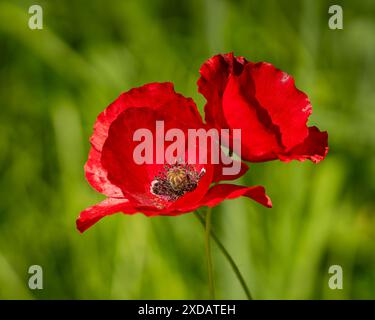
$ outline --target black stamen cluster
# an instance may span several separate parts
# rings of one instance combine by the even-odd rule
[[[186,193],[195,190],[198,185],[199,181],[202,177],[204,175],[204,171],[198,172],[196,170],[192,165],[186,164],[177,163],[172,165],[168,164],[164,166],[163,170],[156,176],[154,178],[151,185],[151,192],[154,194],[162,197],[169,201],[175,201]],[[185,173],[184,176],[185,181],[177,188],[175,186],[173,187],[168,177],[168,172],[175,169],[181,170]]]

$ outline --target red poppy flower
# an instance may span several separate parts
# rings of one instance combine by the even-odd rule
[[[201,77],[198,81],[199,92],[203,94],[207,101],[205,108],[206,122],[217,128],[240,128],[242,136],[241,143],[241,157],[245,160],[256,162],[278,159],[286,162],[294,159],[302,161],[308,159],[316,163],[324,159],[328,151],[328,132],[321,132],[316,126],[308,127],[306,123],[312,111],[310,102],[306,94],[296,88],[293,78],[284,72],[265,62],[253,63],[242,57],[236,57],[231,54],[216,55],[204,63],[200,70]]]
[[[155,123],[160,120],[164,121],[165,130],[172,128],[178,128],[185,133],[190,129],[206,128],[193,101],[175,92],[172,83],[152,83],[131,90],[121,95],[98,116],[91,139],[91,148],[85,170],[87,181],[97,190],[108,197],[100,203],[82,211],[77,221],[77,228],[82,232],[105,216],[120,212],[127,214],[132,214],[140,212],[148,216],[165,215],[176,215],[193,211],[202,206],[214,206],[226,199],[231,199],[242,196],[249,197],[266,206],[271,207],[271,201],[265,194],[264,188],[260,186],[248,187],[229,184],[216,184],[212,186],[213,182],[236,179],[247,171],[247,166],[243,164],[239,173],[231,176],[222,176],[222,165],[206,163],[189,164],[178,162],[167,165],[159,164],[155,160],[156,151],[154,146],[152,164],[138,164],[134,161],[133,152],[139,143],[132,138],[138,128],[147,129],[155,135]],[[171,145],[172,141],[164,144],[163,152]],[[202,151],[197,148],[197,154]]]

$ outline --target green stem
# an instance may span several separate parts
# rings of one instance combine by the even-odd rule
[[[205,228],[205,239],[206,255],[207,261],[208,277],[209,287],[210,299],[214,300],[215,298],[215,290],[214,285],[213,268],[211,250],[210,242],[211,228],[211,214],[212,208],[208,208],[207,213],[206,211]]]
[[[209,230],[212,238],[215,242],[220,250],[223,254],[231,266],[244,291],[248,299],[248,300],[252,300],[252,297],[249,288],[248,288],[244,279],[238,267],[229,253],[217,236],[212,230]],[[206,228],[206,236],[207,236],[207,227],[206,227],[207,221],[205,222],[204,218],[197,212],[193,212],[198,219],[202,225],[202,226]]]

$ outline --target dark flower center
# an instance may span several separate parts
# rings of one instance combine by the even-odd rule
[[[186,193],[194,190],[197,188],[199,181],[205,173],[205,169],[202,169],[199,173],[194,166],[186,164],[177,163],[172,165],[165,165],[163,169],[154,179],[151,184],[151,193],[155,195],[159,196],[168,201],[175,201]]]

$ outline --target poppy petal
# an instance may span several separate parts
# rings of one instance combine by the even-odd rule
[[[246,160],[255,162],[271,160],[277,158],[276,155],[282,148],[280,144],[278,130],[273,124],[267,113],[258,105],[256,101],[252,99],[243,91],[241,81],[242,79],[236,76],[230,76],[228,80],[227,86],[223,96],[223,110],[228,124],[230,128],[241,129],[241,157]],[[252,84],[250,82],[248,89],[250,89]]]
[[[136,212],[135,208],[131,204],[129,200],[126,199],[108,198],[97,204],[90,207],[81,212],[76,222],[77,229],[82,233],[83,232],[104,217],[110,215],[120,212],[128,214],[132,214]]]
[[[282,145],[288,150],[300,143],[308,136],[308,129],[306,125],[308,118],[312,112],[312,108],[309,100],[306,94],[296,88],[293,77],[282,71],[276,68],[271,63],[259,62],[261,63],[248,64],[244,69],[240,77],[240,81],[242,85],[251,82],[254,88],[253,95],[260,107],[266,110],[273,124],[278,127],[280,132]]]
[[[171,98],[171,94],[175,95],[173,84],[169,82],[164,83],[154,83],[146,84],[138,88],[134,88],[122,94],[102,112],[99,115],[94,126],[94,132],[90,139],[92,145],[100,152],[107,138],[109,129],[113,121],[126,109],[136,107],[140,107],[157,108],[169,101]]]
[[[279,156],[280,160],[288,162],[295,159],[301,161],[308,159],[315,163],[319,162],[325,158],[328,152],[328,133],[319,131],[318,127],[312,126],[314,127],[309,127],[309,134],[305,140],[300,144],[295,147],[287,153]]]
[[[210,188],[208,192],[204,198],[200,201],[199,206],[207,206],[212,207],[217,205],[224,200],[229,199],[234,199],[243,196],[250,198],[263,205],[270,208],[272,207],[272,203],[270,198],[266,195],[264,187],[260,186],[247,187],[230,184],[219,184]]]
[[[243,66],[247,61],[242,57],[234,57],[233,53],[216,55],[209,59],[201,66],[200,71],[201,76],[198,81],[198,91],[203,94],[207,101],[205,108],[205,119],[207,123],[211,123],[216,127],[227,127],[226,122],[221,105],[221,98],[225,90],[227,79],[231,73],[239,74],[242,70]]]
[[[107,171],[103,167],[100,160],[101,156],[101,152],[100,152],[93,147],[91,147],[89,154],[88,159],[84,167],[85,172],[85,176],[87,180],[94,189],[103,194],[109,197],[119,198],[124,197],[123,193],[119,187],[115,185],[110,182],[107,176]]]

